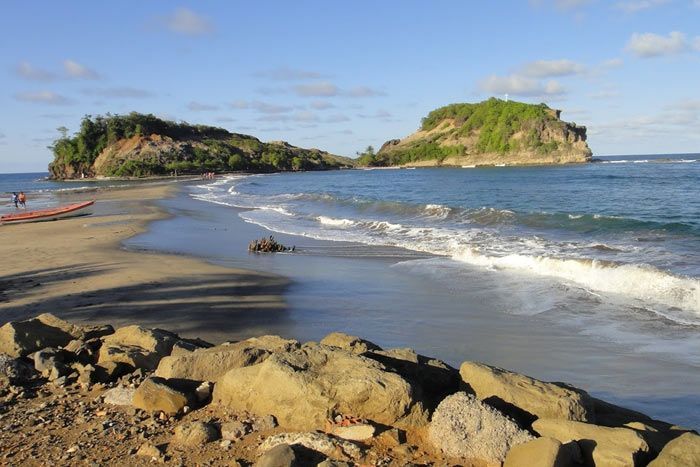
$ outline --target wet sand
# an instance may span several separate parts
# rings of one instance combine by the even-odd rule
[[[127,251],[121,244],[124,240],[145,230],[149,222],[168,217],[164,210],[155,205],[155,201],[174,195],[177,191],[177,185],[151,184],[133,188],[60,195],[61,204],[78,200],[97,199],[94,215],[47,222],[0,226],[0,253],[3,259],[0,277],[0,322],[25,318],[48,311],[66,319],[89,323],[138,324],[169,329],[189,337],[200,337],[217,342],[231,338],[224,330],[240,326],[263,331],[268,321],[284,319],[285,307],[282,295],[288,281],[281,276],[218,266],[193,258],[175,255]]]

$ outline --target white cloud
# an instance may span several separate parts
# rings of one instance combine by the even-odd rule
[[[612,58],[614,59],[609,59],[602,62],[601,64],[601,68],[606,69],[610,69],[617,68],[621,67],[624,63],[624,61],[620,58]]]
[[[564,89],[557,81],[551,80],[544,82],[537,79],[516,74],[503,77],[492,75],[481,81],[478,86],[481,91],[493,94],[509,94],[515,96],[528,96],[532,97],[539,96],[548,96],[561,95],[565,93]]]
[[[380,90],[375,89],[365,86],[358,86],[351,89],[347,91],[346,95],[353,97],[370,97],[383,96],[387,94]]]
[[[72,78],[93,79],[100,79],[100,75],[95,71],[84,66],[70,59],[66,59],[63,63],[64,69],[67,75]]]
[[[202,103],[194,101],[192,101],[187,104],[187,108],[192,111],[208,111],[219,110],[219,106]]]
[[[693,40],[693,47],[696,51],[700,51],[700,36],[696,36]]]
[[[317,82],[319,83],[304,84],[295,86],[294,89],[299,96],[308,97],[330,97],[340,95],[340,89],[335,85],[329,82]]]
[[[555,77],[581,74],[586,71],[586,67],[573,61],[565,59],[561,59],[559,60],[540,60],[524,64],[520,69],[520,73],[526,76],[538,78]]]
[[[14,97],[19,101],[36,103],[40,103],[52,105],[67,105],[72,104],[72,100],[59,94],[49,91],[40,91],[38,92],[28,92],[16,93]]]
[[[312,71],[303,70],[291,68],[284,66],[268,70],[262,70],[253,74],[257,77],[280,81],[289,81],[313,79],[321,79],[327,77],[320,73]]]
[[[177,9],[172,13],[164,18],[164,22],[167,29],[175,33],[190,36],[198,36],[210,34],[215,31],[215,26],[206,17],[199,15],[191,10],[182,7]]]
[[[238,100],[229,104],[229,107],[236,109],[252,109],[264,114],[279,114],[291,112],[294,108],[294,107],[258,101],[252,101]]]
[[[335,106],[329,102],[320,100],[318,100],[310,103],[310,107],[311,107],[317,110],[323,110],[327,109],[332,108]]]
[[[108,88],[91,88],[82,90],[83,94],[91,96],[97,96],[107,98],[133,98],[137,99],[154,97],[154,93],[147,90],[130,87],[110,87]]]
[[[16,68],[16,74],[25,79],[37,81],[42,81],[46,82],[55,80],[57,78],[56,74],[49,71],[37,68],[31,65],[29,62],[23,61],[18,64]]]
[[[634,33],[631,37],[625,49],[640,57],[645,58],[676,54],[685,51],[688,45],[685,35],[677,31],[672,31],[666,36],[650,33]]]
[[[626,1],[620,1],[615,4],[615,7],[627,13],[633,13],[663,5],[669,3],[670,0],[628,0]]]

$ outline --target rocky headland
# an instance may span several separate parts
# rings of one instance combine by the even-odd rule
[[[359,165],[374,166],[442,166],[523,165],[581,163],[590,161],[592,153],[586,142],[586,127],[560,120],[560,110],[551,109],[545,104],[535,105],[492,98],[479,103],[452,104],[432,111],[424,118],[418,131],[405,138],[388,140],[375,155],[373,151],[366,151],[359,160]]]
[[[109,325],[75,325],[47,313],[31,319],[6,323],[0,329],[0,455],[3,465],[143,465],[157,461],[177,465],[334,466],[454,465],[475,466],[700,466],[700,436],[696,433],[596,399],[580,389],[561,383],[552,383],[467,360],[458,369],[409,349],[386,349],[355,336],[334,332],[318,342],[303,343],[277,336],[261,336],[217,345],[164,330],[131,325],[115,329]]]
[[[51,145],[54,157],[49,166],[50,177],[59,180],[82,178],[105,177],[138,177],[235,171],[265,172],[280,171],[323,170],[352,167],[355,161],[316,149],[303,149],[282,141],[277,141],[265,143],[250,135],[233,133],[221,128],[168,121],[154,116],[132,112],[127,115],[86,116],[81,123],[80,129],[73,137],[68,136],[66,128],[61,128],[64,134]]]

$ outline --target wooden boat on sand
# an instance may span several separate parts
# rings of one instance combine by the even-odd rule
[[[29,211],[23,211],[0,216],[0,224],[15,224],[29,222],[34,222],[54,220],[63,218],[87,215],[91,214],[91,207],[95,201],[82,202],[48,209]]]

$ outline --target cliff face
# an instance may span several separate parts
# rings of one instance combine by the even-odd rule
[[[65,137],[56,141],[53,146],[54,160],[48,167],[53,179],[65,179],[87,177],[134,177],[158,175],[232,171],[242,170],[257,172],[335,169],[353,166],[354,161],[316,149],[302,149],[283,142],[264,143],[252,136],[228,132],[224,129],[164,121],[153,116],[132,113],[127,116],[84,117],[80,131],[72,138]]]
[[[552,109],[543,104],[535,105],[516,102],[507,102],[493,98],[477,104],[454,104],[434,110],[422,122],[421,128],[415,133],[403,139],[388,140],[374,156],[365,156],[360,162],[366,165],[402,165],[419,166],[442,165],[513,165],[578,163],[590,161],[592,154],[586,142],[586,128],[560,120],[560,111]]]

